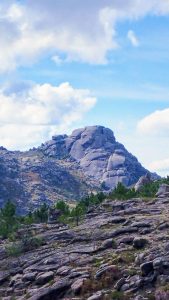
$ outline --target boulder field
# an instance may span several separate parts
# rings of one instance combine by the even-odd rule
[[[43,239],[43,244],[36,249],[13,257],[9,256],[8,248],[5,241],[0,241],[0,252],[1,256],[0,265],[0,299],[5,300],[10,300],[14,299],[21,300],[27,299],[34,300],[54,300],[59,299],[70,300],[94,300],[98,299],[109,300],[113,299],[128,300],[160,300],[169,299],[169,198],[165,197],[147,200],[141,199],[133,199],[125,201],[113,201],[109,199],[105,200],[101,205],[95,207],[93,211],[86,214],[81,221],[79,226],[72,225],[64,225],[59,223],[53,224],[41,224],[28,226],[21,230],[32,230],[35,236]]]

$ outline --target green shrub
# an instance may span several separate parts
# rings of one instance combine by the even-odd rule
[[[129,295],[127,296],[128,295],[124,295],[124,293],[120,291],[113,291],[111,295],[112,296],[112,300],[127,300],[131,299]]]
[[[55,205],[55,208],[61,211],[62,215],[66,215],[66,216],[70,215],[70,211],[68,203],[67,205],[63,200],[58,201]]]
[[[40,237],[34,236],[30,233],[25,233],[27,234],[24,234],[22,238],[21,243],[22,252],[25,252],[30,251],[39,247],[44,244],[44,240]]]
[[[28,222],[29,221],[31,222],[32,219],[32,222],[37,223],[43,223],[47,222],[48,218],[48,207],[46,203],[45,203],[41,206],[40,207],[40,208],[36,210],[32,213],[29,214]]]
[[[14,242],[6,246],[6,251],[9,256],[18,256],[23,253],[39,248],[40,246],[44,244],[44,240],[40,237],[35,237],[30,234],[25,234],[24,236],[23,234],[22,240],[18,241],[19,242]]]
[[[1,209],[0,214],[0,236],[3,238],[8,238],[9,235],[17,230],[19,226],[19,224],[18,220],[16,216],[16,208],[14,204],[12,202],[8,201],[7,202],[4,207],[4,208]]]
[[[5,245],[7,246],[5,248],[8,256],[16,257],[20,255],[22,252],[22,247],[20,243],[13,243],[9,245]]]

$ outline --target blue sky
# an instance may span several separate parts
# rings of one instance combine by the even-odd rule
[[[51,138],[52,134],[69,133],[75,128],[89,125],[100,124],[111,128],[114,132],[117,139],[125,145],[128,150],[138,157],[139,161],[146,167],[163,175],[169,174],[169,132],[169,0],[164,0],[124,0],[94,0],[83,3],[76,0],[51,0],[47,1],[43,0],[8,1],[0,0],[0,32],[1,36],[0,45],[0,103],[1,107],[0,116],[0,134],[1,144],[10,149],[27,149]]]

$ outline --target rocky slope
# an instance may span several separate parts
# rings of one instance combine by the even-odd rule
[[[109,129],[98,125],[75,130],[70,136],[64,135],[55,136],[49,141],[39,147],[26,152],[13,151],[8,151],[2,147],[0,149],[0,207],[8,199],[15,201],[19,212],[26,212],[30,209],[37,207],[44,202],[49,204],[58,199],[71,200],[77,200],[92,191],[100,190],[100,188],[108,190],[114,188],[119,181],[129,186],[137,182],[138,178],[148,172],[141,165],[135,157],[126,150],[124,146],[116,141],[113,132]]]
[[[44,245],[33,251],[31,251],[16,258],[12,258],[8,257],[4,248],[3,242],[1,242],[0,252],[1,256],[0,265],[0,296],[2,300],[10,300],[15,299],[22,300],[26,299],[35,300],[88,300],[164,300],[169,299],[169,223],[168,219],[169,211],[169,198],[162,197],[162,198],[145,201],[141,199],[134,199],[126,201],[115,201],[107,200],[101,205],[95,208],[86,215],[79,226],[65,226],[57,224],[43,224],[30,227],[27,230],[32,229],[35,235],[42,237],[44,241]],[[26,227],[22,231],[26,232]]]
[[[94,182],[85,180],[84,176],[76,168],[73,163],[46,157],[42,152],[38,150],[25,152],[11,152],[1,148],[0,153],[0,206],[2,207],[5,201],[9,199],[16,203],[18,213],[27,213],[28,211],[38,207],[44,203],[51,204],[60,199],[69,200],[77,200],[82,197],[88,192],[93,190],[95,186]]]

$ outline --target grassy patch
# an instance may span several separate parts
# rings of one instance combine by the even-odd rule
[[[84,283],[80,296],[84,298],[82,299],[85,299],[91,295],[91,294],[96,292],[97,291],[110,288],[111,286],[115,284],[115,282],[119,279],[121,275],[119,269],[115,267],[115,269],[114,271],[110,270],[101,275],[102,276],[98,279],[95,279],[94,275],[89,279],[87,279]],[[111,298],[106,298],[106,294],[105,297],[102,299],[113,299]]]
[[[12,242],[14,243],[7,244],[5,248],[8,255],[8,256],[15,257],[16,257],[22,254],[23,253],[39,248],[44,242],[42,238],[38,237],[34,237],[30,236],[25,238],[25,235],[22,240],[17,242]]]
[[[12,257],[16,257],[20,256],[22,252],[22,248],[20,243],[14,243],[6,245],[5,250],[6,248],[7,255]]]
[[[111,296],[112,298],[110,299],[115,300],[130,300],[131,299],[131,295],[126,295],[122,292],[118,291],[112,291]]]

